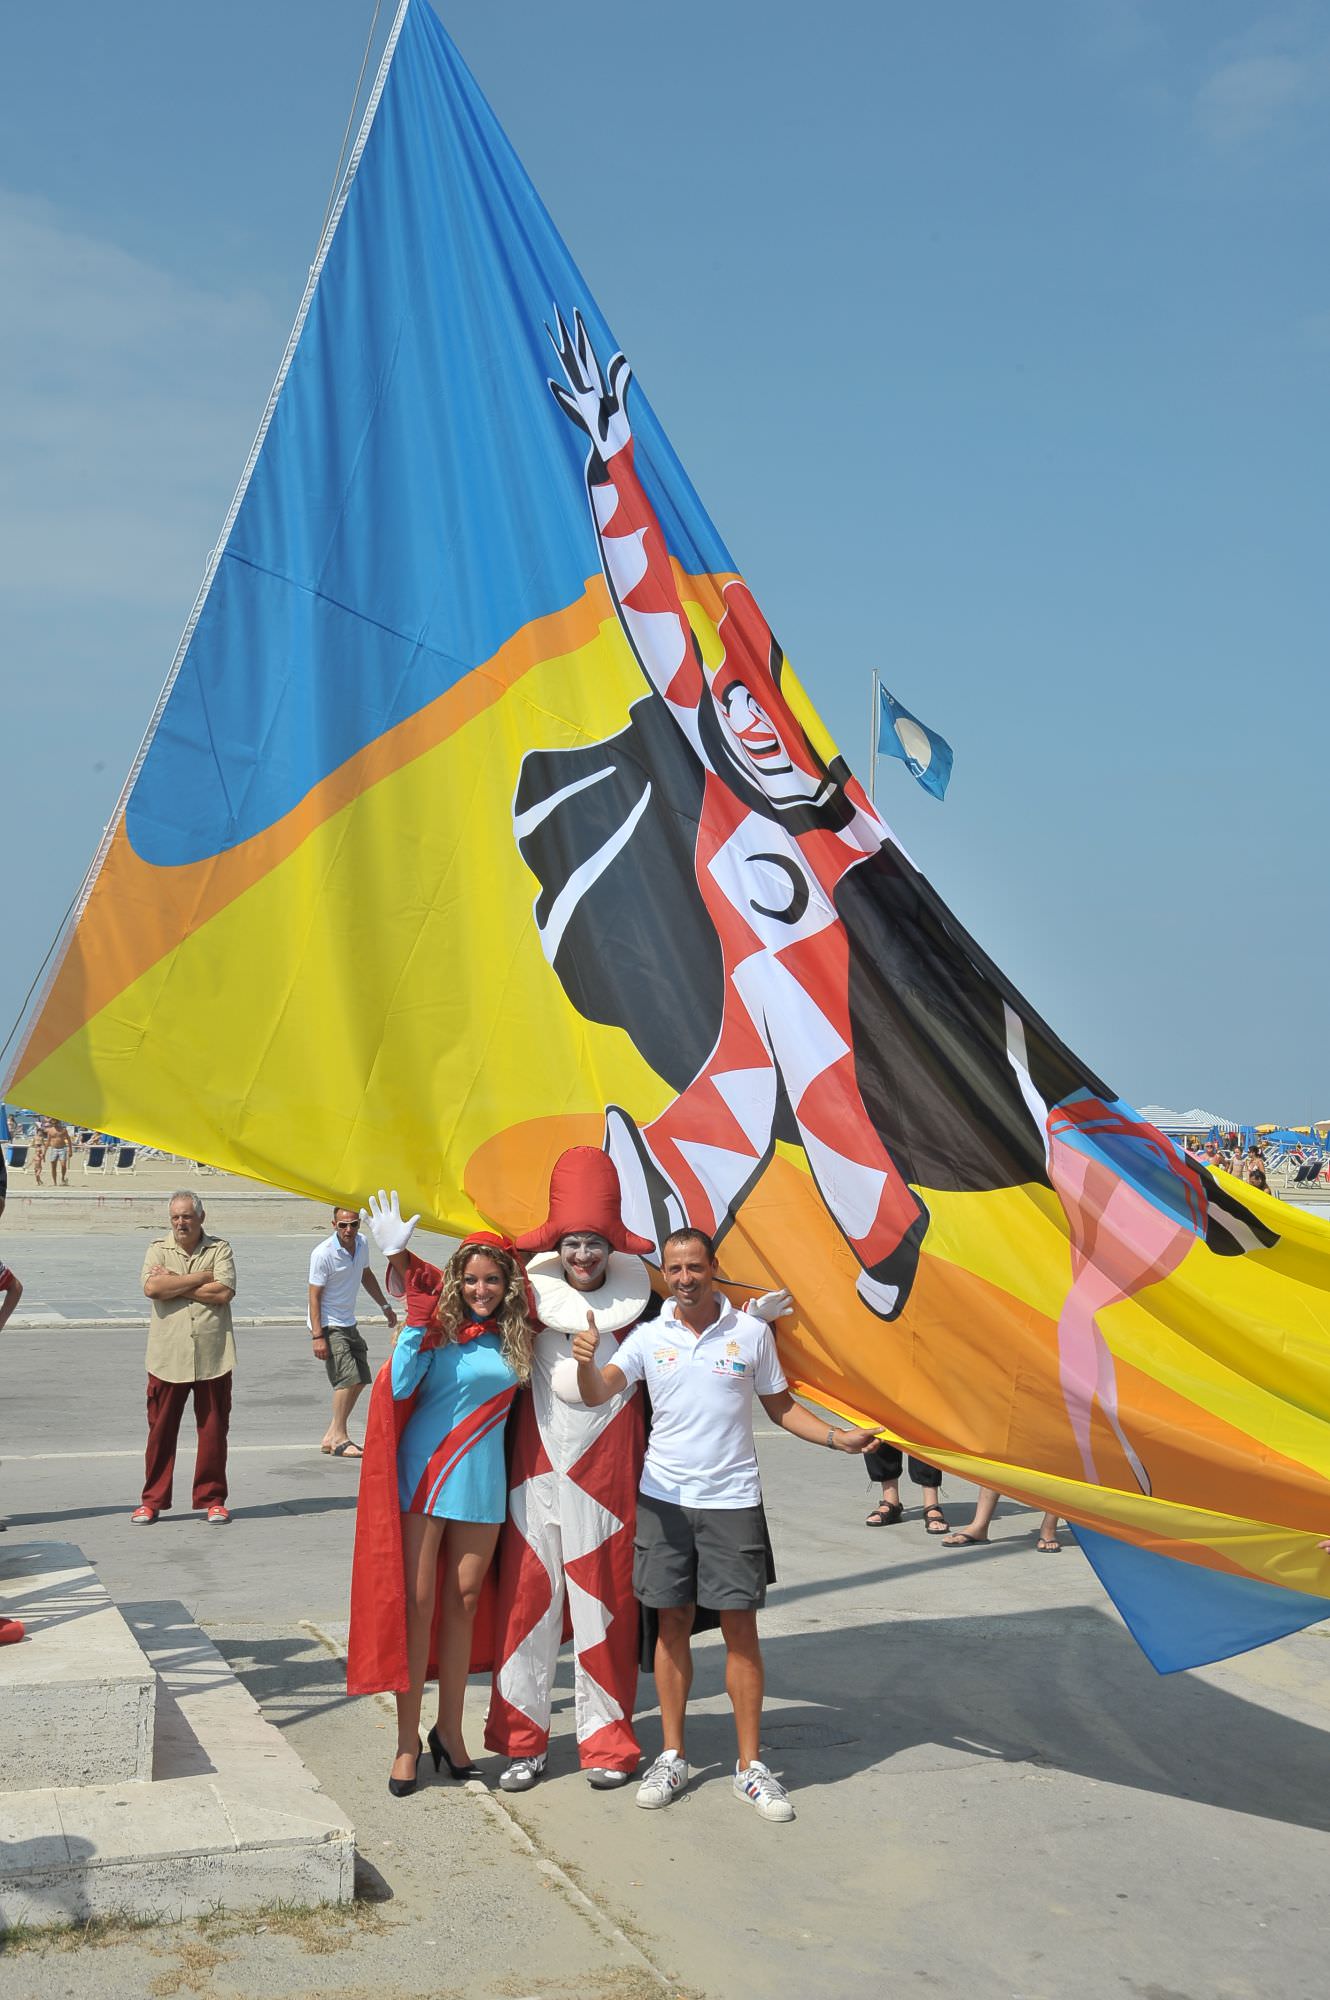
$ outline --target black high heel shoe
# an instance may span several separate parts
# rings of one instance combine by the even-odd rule
[[[436,1774],[442,1764],[446,1763],[451,1777],[459,1781],[466,1781],[480,1777],[478,1768],[474,1763],[455,1764],[443,1744],[436,1727],[431,1727],[427,1739]]]
[[[411,1778],[401,1779],[390,1776],[388,1783],[388,1791],[393,1798],[402,1798],[412,1796],[418,1790],[418,1767],[423,1751],[419,1744],[416,1755],[416,1769]]]

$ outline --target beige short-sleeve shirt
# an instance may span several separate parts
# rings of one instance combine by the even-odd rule
[[[146,1371],[163,1382],[209,1381],[232,1371],[237,1363],[230,1305],[215,1306],[187,1296],[173,1299],[155,1298],[149,1301],[151,1311],[146,1354]],[[152,1269],[161,1268],[176,1276],[204,1271],[234,1293],[237,1285],[234,1258],[229,1242],[204,1234],[193,1255],[186,1254],[170,1237],[152,1242],[145,1255],[141,1281],[145,1284]]]

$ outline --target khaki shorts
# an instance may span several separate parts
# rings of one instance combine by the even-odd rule
[[[324,1364],[329,1381],[335,1389],[370,1384],[372,1373],[368,1362],[367,1343],[355,1327],[325,1327],[321,1329],[323,1339],[328,1343],[329,1352]]]

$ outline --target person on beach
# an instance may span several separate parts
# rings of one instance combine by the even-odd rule
[[[397,1699],[397,1748],[388,1783],[392,1797],[408,1797],[418,1789],[419,1727],[425,1681],[436,1674],[439,1710],[427,1740],[436,1772],[444,1762],[455,1780],[475,1777],[463,1737],[463,1705],[476,1610],[507,1507],[503,1428],[517,1388],[529,1380],[534,1333],[527,1286],[510,1240],[483,1230],[466,1238],[440,1271],[407,1248],[419,1218],[402,1219],[397,1193],[381,1192],[361,1216],[390,1265],[389,1287],[405,1298],[405,1326],[375,1384],[367,1420],[353,1567],[347,1692],[393,1691]]]
[[[130,1520],[137,1525],[151,1525],[171,1506],[174,1465],[179,1427],[186,1404],[193,1398],[197,1437],[192,1503],[211,1526],[228,1524],[227,1445],[236,1355],[230,1306],[236,1290],[235,1260],[229,1242],[204,1234],[205,1213],[201,1199],[191,1190],[179,1189],[169,1198],[170,1235],[149,1245],[142,1268],[142,1288],[152,1305],[146,1356],[148,1436],[142,1497]]]
[[[333,1209],[333,1233],[314,1248],[309,1264],[307,1324],[311,1333],[314,1359],[323,1361],[332,1391],[332,1415],[320,1447],[323,1452],[340,1458],[361,1458],[362,1448],[348,1437],[348,1421],[358,1398],[372,1379],[366,1342],[357,1327],[357,1297],[362,1288],[382,1310],[389,1329],[396,1329],[397,1315],[370,1266],[358,1210],[341,1207]]]
[[[47,1159],[50,1166],[52,1187],[68,1185],[68,1170],[72,1147],[71,1135],[66,1125],[61,1120],[47,1120]]]
[[[717,1610],[726,1649],[726,1686],[735,1719],[739,1750],[732,1790],[767,1820],[786,1823],[796,1816],[783,1786],[759,1757],[764,1671],[756,1624],[771,1572],[753,1427],[753,1399],[756,1394],[771,1420],[796,1437],[843,1452],[863,1454],[876,1442],[873,1430],[837,1428],[793,1401],[768,1323],[736,1309],[717,1292],[714,1244],[707,1233],[687,1227],[665,1237],[661,1268],[670,1297],[656,1322],[630,1333],[606,1367],[597,1364],[599,1337],[593,1312],[573,1342],[579,1396],[593,1409],[643,1381],[652,1402],[653,1422],[638,1499],[633,1586],[640,1601],[659,1613],[654,1669],[665,1745],[637,1790],[636,1803],[649,1809],[670,1805],[690,1779],[685,1752],[685,1711],[692,1677],[691,1634],[699,1605]]]

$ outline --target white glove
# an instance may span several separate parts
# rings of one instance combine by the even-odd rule
[[[791,1293],[787,1290],[782,1289],[767,1293],[749,1301],[745,1309],[748,1314],[769,1323],[794,1311],[794,1303]]]
[[[370,1194],[368,1210],[360,1210],[362,1223],[367,1226],[380,1252],[387,1256],[405,1251],[420,1219],[419,1213],[405,1222],[401,1215],[397,1190],[392,1190],[391,1197],[382,1188],[376,1197]]]

